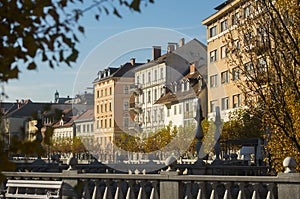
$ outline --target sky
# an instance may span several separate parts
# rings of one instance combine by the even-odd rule
[[[80,36],[80,43],[76,45],[80,52],[78,60],[70,67],[63,65],[52,69],[47,65],[43,63],[39,63],[37,71],[29,71],[21,68],[21,72],[18,80],[12,80],[2,85],[8,98],[2,100],[11,102],[20,99],[29,99],[34,102],[50,102],[54,100],[54,94],[57,90],[61,97],[73,96],[77,94],[81,94],[86,91],[91,92],[92,82],[97,76],[98,71],[111,66],[117,67],[135,57],[137,62],[144,62],[148,59],[151,59],[151,50],[152,46],[160,45],[163,51],[165,50],[168,42],[179,42],[179,38],[185,38],[186,42],[194,38],[206,44],[206,27],[202,25],[202,21],[215,12],[214,8],[223,2],[223,0],[155,0],[155,4],[148,4],[146,7],[141,5],[141,13],[134,12],[123,8],[118,9],[123,18],[119,18],[113,15],[102,15],[99,21],[95,20],[94,15],[96,11],[90,11],[84,15],[80,22],[85,28],[85,34]]]

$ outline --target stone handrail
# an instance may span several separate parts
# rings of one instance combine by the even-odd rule
[[[22,172],[2,172],[9,179],[61,180],[64,182],[63,193],[64,197],[83,198],[126,198],[130,199],[137,198],[167,198],[177,199],[184,198],[273,198],[300,198],[300,174],[296,173],[280,174],[276,176],[226,176],[204,175],[179,175],[176,171],[164,172],[160,174],[114,174],[78,173],[77,170],[67,170],[60,173]]]

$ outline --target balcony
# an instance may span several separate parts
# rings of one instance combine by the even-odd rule
[[[143,93],[142,89],[142,85],[140,84],[135,84],[130,86],[130,91],[133,95],[138,96],[142,94]]]

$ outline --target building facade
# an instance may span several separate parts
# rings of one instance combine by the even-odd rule
[[[154,46],[152,50],[152,56],[153,60],[141,66],[135,70],[135,103],[132,108],[135,112],[134,122],[136,123],[135,131],[148,133],[156,131],[166,126],[172,119],[172,122],[180,125],[183,121],[179,115],[172,115],[175,117],[170,118],[170,108],[161,103],[156,103],[157,100],[168,93],[172,88],[174,83],[176,83],[181,80],[184,81],[183,78],[189,71],[190,67],[190,63],[195,63],[198,68],[202,71],[204,77],[206,77],[206,46],[197,40],[194,39],[185,44],[183,38],[179,45],[175,43],[169,43],[167,53],[161,56],[161,47]],[[185,80],[184,84],[185,86],[189,83]],[[178,106],[178,112],[180,109]]]
[[[214,8],[218,11],[201,22],[207,27],[207,40],[208,62],[208,118],[214,118],[215,116],[216,106],[220,107],[221,116],[226,122],[228,119],[229,113],[238,108],[243,106],[243,97],[239,88],[237,86],[235,82],[241,80],[241,72],[237,67],[228,65],[228,57],[229,53],[228,46],[226,39],[229,35],[237,39],[234,41],[236,50],[240,50],[240,42],[234,30],[237,25],[243,20],[249,16],[251,12],[250,7],[247,3],[242,4],[240,0],[229,0]]]
[[[94,144],[97,149],[96,153],[99,160],[106,161],[113,161],[114,155],[114,151],[113,142],[116,136],[121,133],[128,130],[130,123],[130,116],[129,107],[131,95],[129,92],[130,86],[134,81],[134,75],[132,71],[133,69],[142,64],[135,63],[135,59],[131,59],[131,61],[122,65],[118,68],[110,67],[98,72],[98,76],[94,82],[94,115],[95,119],[94,126]]]

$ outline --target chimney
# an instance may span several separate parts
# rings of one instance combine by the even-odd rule
[[[150,61],[150,59],[147,59],[147,63],[151,62]]]
[[[181,46],[185,45],[185,39],[183,38],[181,38],[179,42],[179,47],[183,47]]]
[[[190,66],[190,74],[194,74],[195,72],[195,63],[191,63]]]
[[[161,55],[161,46],[153,46],[152,49],[152,59],[154,60],[160,57]]]
[[[131,58],[130,61],[131,65],[134,66],[135,64],[135,58]]]
[[[167,49],[168,53],[170,53],[177,49],[177,43],[168,43],[168,48]]]

